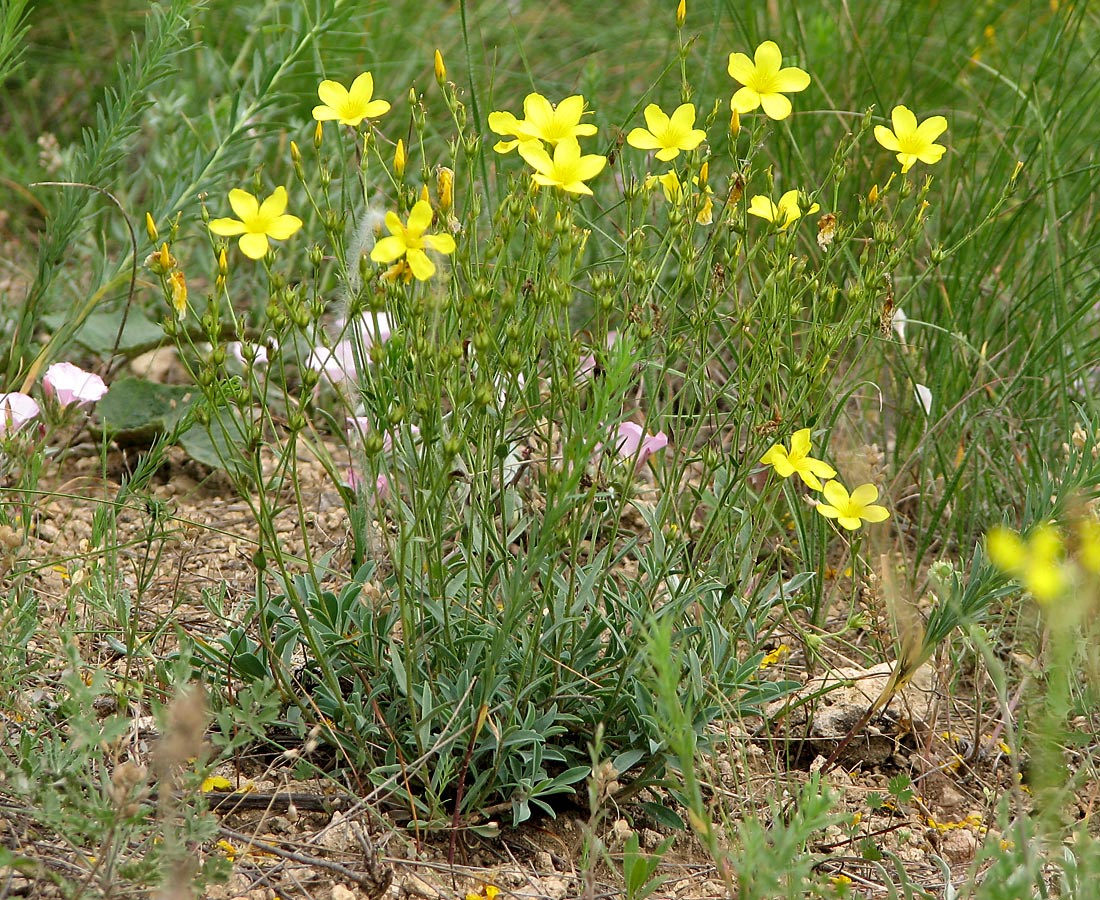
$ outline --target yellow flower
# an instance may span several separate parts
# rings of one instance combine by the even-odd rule
[[[527,141],[519,145],[519,152],[523,159],[535,169],[534,180],[543,186],[556,186],[573,193],[592,194],[591,190],[584,182],[596,176],[606,165],[606,158],[596,154],[582,156],[579,144],[575,139],[567,139],[556,144],[552,158],[538,141]]]
[[[323,105],[316,106],[313,110],[313,118],[318,121],[337,120],[340,124],[356,127],[365,119],[377,118],[390,110],[390,103],[382,99],[372,100],[374,87],[372,73],[361,73],[353,82],[349,90],[337,81],[323,80],[318,87],[318,95]]]
[[[506,153],[526,141],[542,141],[553,145],[582,136],[596,135],[597,127],[589,123],[581,124],[580,120],[585,113],[585,102],[582,95],[574,95],[566,98],[555,106],[539,93],[530,93],[524,100],[524,120],[517,119],[512,113],[500,111],[490,113],[488,119],[489,128],[495,133],[507,136],[514,136],[514,140],[498,142],[494,147],[497,152]]]
[[[391,263],[404,256],[408,266],[414,276],[421,281],[429,279],[435,273],[435,265],[425,252],[425,248],[444,254],[454,253],[456,246],[451,234],[424,234],[432,222],[433,216],[430,204],[422,200],[416,203],[410,212],[407,225],[402,224],[396,213],[388,212],[385,217],[385,224],[391,235],[378,240],[371,252],[370,257],[374,262]]]
[[[666,200],[675,205],[682,203],[684,199],[684,187],[675,171],[670,171],[660,176],[647,176],[643,185],[649,190],[659,184],[662,188]],[[696,217],[697,223],[701,225],[711,224],[713,220],[713,210],[712,189],[706,184],[702,190],[703,198],[703,205]],[[699,177],[692,177],[692,184],[699,187]]]
[[[809,455],[811,449],[810,428],[804,428],[794,433],[791,438],[791,448],[789,452],[780,444],[773,445],[760,460],[762,464],[772,466],[781,477],[786,478],[797,473],[807,486],[814,490],[822,490],[822,485],[818,477],[829,479],[836,475],[835,469],[826,463]]]
[[[748,214],[760,217],[774,223],[779,231],[784,231],[792,224],[803,216],[812,214],[820,209],[818,204],[814,203],[803,212],[798,203],[798,190],[791,190],[784,193],[777,204],[768,197],[763,195],[754,196],[751,200]]]
[[[884,507],[873,502],[878,498],[878,489],[872,484],[859,485],[849,496],[847,489],[837,481],[827,481],[822,490],[827,503],[817,503],[816,508],[819,513],[831,519],[835,519],[844,529],[857,530],[864,520],[873,523],[883,521],[889,517],[889,511]]]
[[[254,195],[241,189],[232,189],[229,194],[229,203],[239,219],[221,218],[210,221],[209,228],[214,234],[225,236],[241,235],[239,245],[242,252],[251,259],[261,260],[269,251],[269,239],[286,240],[302,227],[302,220],[295,216],[285,214],[287,203],[287,192],[283,186],[278,186],[261,204]]]
[[[169,274],[168,278],[171,291],[171,301],[177,317],[181,321],[185,318],[188,306],[187,302],[188,294],[186,281],[183,271],[176,269]]]
[[[627,135],[627,142],[633,147],[643,150],[657,150],[656,159],[663,161],[668,161],[674,158],[682,151],[692,151],[707,137],[704,130],[694,128],[696,113],[694,105],[689,102],[678,107],[671,116],[667,115],[655,104],[649,104],[643,111],[649,130],[637,127]]]
[[[988,557],[995,565],[1013,577],[1041,603],[1049,603],[1059,598],[1065,591],[1068,585],[1067,577],[1062,563],[1064,552],[1064,543],[1062,535],[1058,528],[1049,524],[1042,524],[1035,528],[1026,541],[1016,532],[1000,525],[989,532],[986,539]]]
[[[759,670],[764,670],[777,663],[785,656],[790,653],[790,648],[784,643],[781,644],[763,657],[759,665]]]
[[[897,158],[902,167],[901,172],[906,173],[918,161],[927,164],[933,164],[939,161],[945,152],[947,147],[933,142],[948,128],[946,117],[940,116],[932,116],[918,125],[916,117],[907,107],[900,105],[894,108],[891,115],[893,131],[881,125],[875,127],[874,134],[877,141],[886,149],[897,153]]]
[[[1094,575],[1100,574],[1100,522],[1090,518],[1080,520],[1077,526],[1078,552],[1078,559],[1082,568],[1089,574]]]
[[[743,86],[731,97],[731,107],[737,114],[745,114],[761,106],[765,114],[772,119],[781,120],[789,116],[792,109],[791,103],[783,94],[804,91],[809,85],[811,80],[809,74],[796,67],[781,68],[782,55],[777,45],[771,41],[765,41],[756,50],[752,61],[743,53],[730,53],[727,73]]]

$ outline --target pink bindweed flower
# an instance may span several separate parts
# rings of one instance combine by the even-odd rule
[[[669,442],[663,431],[649,437],[641,426],[633,422],[628,421],[620,424],[617,431],[617,438],[615,452],[623,460],[636,459],[636,471],[644,464],[651,455],[667,447]]]
[[[383,502],[389,498],[391,490],[389,478],[384,474],[379,474],[376,479],[375,484],[375,492],[378,502]]]
[[[269,363],[268,348],[261,344],[248,344],[238,341],[228,343],[227,348],[233,357],[245,368],[264,366]],[[246,346],[251,359],[246,358]]]
[[[96,402],[106,394],[108,389],[106,385],[98,375],[84,371],[72,363],[63,362],[50,365],[43,377],[43,387],[47,396],[55,398],[59,405],[64,408],[73,405],[82,406]]]
[[[347,338],[337,342],[330,350],[321,346],[312,351],[306,362],[309,368],[319,371],[333,384],[356,380],[358,371],[355,349],[352,338]],[[342,319],[337,320],[337,326],[342,334],[346,330],[352,331],[357,339],[361,342],[360,349],[365,354],[374,343],[384,343],[388,341],[393,331],[388,317],[385,313],[379,312],[348,322]]]
[[[12,392],[0,395],[0,437],[13,433],[29,421],[39,415],[40,409],[36,401],[28,395],[17,392]]]
[[[310,368],[320,372],[333,385],[355,379],[357,372],[354,355],[354,350],[350,340],[344,340],[339,342],[331,349],[320,347],[312,351],[306,361],[306,365]]]
[[[365,488],[367,483],[352,464],[347,470],[344,484],[353,491],[357,493],[362,492]],[[384,474],[379,474],[376,479],[374,485],[375,496],[378,502],[384,502],[390,496],[390,483],[388,477]]]
[[[588,354],[580,358],[577,369],[576,378],[576,383],[579,385],[592,380],[595,376],[597,368],[597,361],[594,354]],[[611,350],[618,339],[618,332],[614,330],[609,330],[606,336],[605,343],[607,350]]]

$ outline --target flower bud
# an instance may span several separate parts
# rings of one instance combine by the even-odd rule
[[[732,112],[729,125],[729,129],[731,136],[735,137],[739,134],[740,128],[740,117],[738,111],[734,108]]]
[[[145,218],[146,229],[151,243],[155,244],[157,242],[159,235],[156,225],[150,213],[147,212]]]
[[[439,49],[436,49],[434,55],[434,66],[435,78],[438,84],[442,86],[446,79],[446,70],[443,58]]]
[[[175,261],[169,252],[167,243],[162,243],[158,255],[158,264],[163,274],[168,272],[175,266]]]
[[[439,199],[439,207],[441,212],[445,214],[449,212],[453,206],[453,189],[454,173],[452,169],[445,167],[440,167],[437,178],[437,191]]]
[[[227,251],[225,247],[222,247],[218,256],[218,273],[219,277],[223,278],[227,277],[228,273]]]
[[[423,185],[421,189],[419,199],[424,202],[430,204],[430,195],[427,186]]]
[[[291,140],[290,143],[290,150],[292,161],[296,164],[301,164],[301,153],[295,141]]]
[[[320,149],[323,141],[323,121],[317,121],[314,131],[313,143],[316,149]]]
[[[397,142],[394,154],[393,167],[395,173],[399,179],[403,179],[406,167],[407,160],[407,156],[403,140],[399,138]]]
[[[680,0],[677,7],[676,14],[676,24],[678,29],[683,28],[686,18],[686,0]]]

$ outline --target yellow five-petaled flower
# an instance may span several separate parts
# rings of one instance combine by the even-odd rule
[[[586,111],[583,95],[574,95],[566,98],[555,106],[545,97],[537,93],[530,93],[524,100],[524,120],[517,119],[514,114],[504,111],[490,112],[488,119],[489,128],[497,134],[514,137],[514,140],[500,141],[493,147],[497,152],[506,153],[527,141],[541,141],[554,145],[567,140],[596,134],[598,128],[593,124],[580,121]]]
[[[575,139],[561,140],[553,149],[553,158],[538,141],[527,141],[519,144],[519,152],[523,159],[535,169],[534,180],[541,185],[559,187],[568,192],[591,195],[592,191],[584,182],[593,178],[605,167],[607,161],[605,157],[596,154],[582,155],[580,145]]]
[[[323,80],[318,87],[318,95],[323,105],[316,106],[313,110],[313,118],[318,121],[337,120],[340,124],[356,127],[365,119],[377,118],[390,110],[390,103],[380,99],[372,99],[374,86],[372,73],[366,72],[356,77],[349,90],[337,81]]]
[[[728,68],[728,74],[743,86],[731,97],[731,107],[734,112],[743,115],[761,106],[768,117],[778,120],[786,119],[792,111],[792,104],[783,94],[804,91],[809,85],[811,80],[809,74],[796,67],[781,68],[782,55],[777,45],[771,41],[767,41],[758,46],[751,61],[745,53],[730,53]]]
[[[242,252],[251,259],[258,260],[263,258],[269,250],[269,239],[286,240],[302,227],[303,221],[296,216],[285,214],[288,200],[285,187],[279,186],[261,204],[253,194],[241,189],[232,189],[229,194],[229,203],[239,219],[225,218],[214,219],[209,222],[209,231],[221,236],[240,236],[239,245]]]
[[[643,150],[656,150],[656,159],[663,161],[673,160],[681,151],[692,151],[707,137],[704,130],[694,128],[696,113],[694,105],[689,102],[678,107],[670,116],[666,114],[655,104],[649,104],[644,111],[648,130],[637,126],[627,135],[627,142],[633,147]]]
[[[1003,526],[998,526],[989,532],[986,539],[987,551],[990,560],[998,567],[1014,577],[1041,603],[1049,603],[1060,598],[1070,584],[1064,563],[1065,544],[1060,530],[1054,525],[1045,523],[1036,527],[1026,540],[1018,533]]]
[[[811,433],[808,427],[794,433],[791,438],[791,448],[789,452],[782,444],[774,444],[759,461],[763,464],[772,466],[781,477],[787,478],[797,473],[807,486],[814,490],[822,490],[822,484],[818,477],[829,479],[836,475],[835,469],[823,461],[810,456],[811,446]]]
[[[402,223],[396,213],[388,212],[385,217],[385,224],[391,235],[378,240],[371,252],[370,257],[374,262],[391,263],[403,256],[413,276],[420,281],[429,279],[435,273],[435,265],[425,252],[425,248],[444,254],[454,253],[456,246],[453,237],[447,233],[431,234],[424,233],[432,223],[433,213],[429,203],[422,200],[416,203],[410,212],[407,225]]]
[[[896,153],[903,175],[918,161],[927,164],[933,164],[939,161],[947,150],[945,146],[935,143],[935,139],[941,135],[948,127],[946,118],[942,116],[933,116],[926,119],[918,125],[916,117],[907,107],[900,105],[893,108],[891,116],[893,130],[881,125],[875,127],[874,134],[877,141],[885,148]]]
[[[645,178],[644,185],[647,189],[651,189],[657,185],[661,186],[665,197],[668,202],[677,205],[684,202],[685,196],[684,186],[675,171],[670,171],[660,176],[650,175]],[[702,204],[696,216],[697,223],[701,225],[711,224],[713,220],[713,192],[709,185],[704,183],[699,190],[702,196]],[[692,185],[700,188],[700,180],[698,176],[693,176],[691,180]]]
[[[857,530],[864,521],[874,523],[886,520],[889,516],[888,509],[874,502],[878,497],[878,489],[872,484],[859,485],[850,495],[844,486],[838,481],[827,481],[822,489],[826,503],[818,502],[815,507],[819,513],[828,518],[834,519],[846,530]]]
[[[754,196],[751,200],[748,214],[760,217],[773,223],[780,231],[784,231],[801,217],[816,212],[820,209],[818,204],[814,203],[804,211],[799,206],[797,190],[791,190],[784,193],[777,204],[768,197],[763,195]]]

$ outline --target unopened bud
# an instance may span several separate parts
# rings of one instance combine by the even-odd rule
[[[676,12],[676,24],[678,29],[683,27],[686,19],[686,0],[680,0]]]
[[[320,149],[323,139],[323,121],[317,121],[314,131],[314,136],[313,140],[315,148]]]
[[[740,122],[740,117],[738,112],[735,107],[732,111],[729,128],[731,136],[737,137],[741,127]]]
[[[167,243],[162,243],[158,255],[158,263],[162,272],[167,273],[173,268],[174,260],[169,252]]]
[[[290,151],[292,160],[296,165],[301,163],[301,153],[295,141],[291,140],[290,143]]]
[[[873,205],[878,202],[880,194],[879,189],[877,184],[874,184],[868,192],[867,199],[868,204]]]
[[[438,84],[442,86],[446,79],[446,69],[442,55],[439,49],[436,49],[434,55],[434,66],[435,78]]]
[[[397,142],[394,154],[393,166],[396,174],[399,179],[403,179],[407,161],[407,157],[405,147],[403,140],[399,138]]]
[[[709,171],[709,162],[705,162],[701,165],[698,180],[699,187],[702,189],[706,187],[708,181]]]
[[[447,214],[453,206],[453,189],[454,173],[452,169],[445,167],[440,167],[437,178],[437,190],[439,201],[439,207],[442,213]]]
[[[155,244],[157,242],[159,235],[156,225],[150,213],[146,212],[145,222],[147,233],[151,242]]]
[[[218,271],[219,277],[224,278],[227,276],[228,272],[227,253],[224,247],[219,251],[218,262]]]
[[[427,186],[423,185],[421,189],[420,195],[419,199],[423,202],[430,203],[430,195]]]

